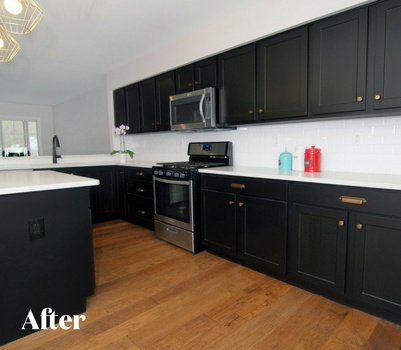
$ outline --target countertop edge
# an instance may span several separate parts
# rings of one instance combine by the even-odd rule
[[[35,192],[67,189],[83,187],[90,187],[99,185],[100,181],[97,179],[88,178],[80,176],[65,174],[54,171],[47,170],[45,171],[32,171],[28,170],[26,171],[22,170],[18,171],[0,173],[0,195],[8,195]]]
[[[300,182],[322,184],[347,186],[351,186],[371,188],[397,190],[401,190],[401,175],[383,174],[373,174],[338,172],[327,172],[311,173],[296,171],[280,172],[278,169],[272,168],[252,167],[240,166],[231,166],[227,167],[222,167],[199,169],[200,174],[208,174],[232,176],[246,177],[294,182]]]

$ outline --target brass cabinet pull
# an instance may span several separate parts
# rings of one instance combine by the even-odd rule
[[[142,193],[146,191],[142,188],[137,188],[136,191]]]
[[[258,112],[260,114],[264,113],[264,111],[261,107],[260,109],[259,107]]]
[[[192,87],[192,83],[190,81],[188,84],[188,87]]]
[[[374,96],[374,99],[377,101],[381,99],[381,95],[378,94]]]
[[[241,202],[237,205],[240,207],[243,207],[245,203]]]
[[[136,172],[135,175],[139,176],[143,176],[145,174],[142,172]]]
[[[364,198],[354,197],[344,196],[340,196],[339,199],[342,203],[355,204],[361,205],[367,202],[368,201]]]
[[[230,187],[234,189],[245,189],[246,186],[243,184],[235,183],[231,183]]]
[[[248,112],[249,115],[252,115],[254,112],[251,108]]]
[[[357,102],[362,102],[363,101],[363,97],[362,96],[358,96],[357,98]]]
[[[339,220],[338,222],[338,226],[343,227],[345,223],[343,220]]]
[[[138,210],[138,212],[140,215],[144,215],[147,213],[143,210]]]
[[[357,223],[359,224],[356,224],[356,228],[359,230],[360,230],[364,227],[363,226],[361,223]]]
[[[229,205],[233,205],[235,202],[231,200],[229,201]]]

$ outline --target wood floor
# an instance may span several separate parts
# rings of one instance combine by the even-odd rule
[[[242,349],[401,349],[401,327],[388,322],[333,302],[204,252],[195,255],[154,238],[154,233],[123,221],[114,221],[94,226],[94,240],[97,286],[95,295],[88,299],[86,318],[80,330],[44,330],[5,345],[0,349],[58,349],[80,350],[87,349]]]

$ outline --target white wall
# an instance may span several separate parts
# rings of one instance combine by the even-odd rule
[[[62,155],[101,154],[109,153],[111,130],[109,132],[106,80],[102,85],[90,92],[67,101],[53,107],[54,119],[54,131],[57,135],[60,141],[60,148],[57,152]]]
[[[334,121],[299,122],[283,124],[248,126],[235,131],[213,133],[183,134],[170,132],[130,135],[126,137],[126,145],[136,153],[135,158],[139,160],[185,160],[188,141],[210,141],[225,140],[232,141],[234,145],[234,161],[236,165],[277,167],[278,157],[286,145],[292,153],[296,144],[307,147],[314,145],[322,149],[322,171],[331,171],[390,173],[401,174],[401,116],[350,119]],[[283,1],[250,2],[249,10],[228,18],[222,17],[218,23],[182,41],[139,59],[126,66],[112,72],[107,76],[109,124],[110,131],[114,124],[112,90],[225,50],[313,20],[369,1],[344,0],[332,1],[308,0],[287,0]],[[111,141],[110,148],[118,148],[118,140],[115,136]],[[356,135],[361,136],[362,143],[357,144],[353,141]]]
[[[0,102],[0,116],[5,118],[9,117],[29,119],[35,119],[39,121],[39,150],[41,151],[41,155],[50,155],[52,150],[53,126],[53,114],[52,107],[47,106],[31,105],[26,105],[7,103]]]

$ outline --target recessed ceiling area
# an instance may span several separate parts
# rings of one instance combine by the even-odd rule
[[[246,7],[265,0],[204,0],[200,1],[184,0],[115,0],[111,1],[79,0],[35,0],[44,13],[44,17],[32,33],[25,35],[13,35],[22,48],[12,61],[0,64],[0,102],[52,106],[85,93],[98,86],[103,82],[107,73],[159,48],[165,46],[218,21],[221,16],[226,16],[240,11]]]

